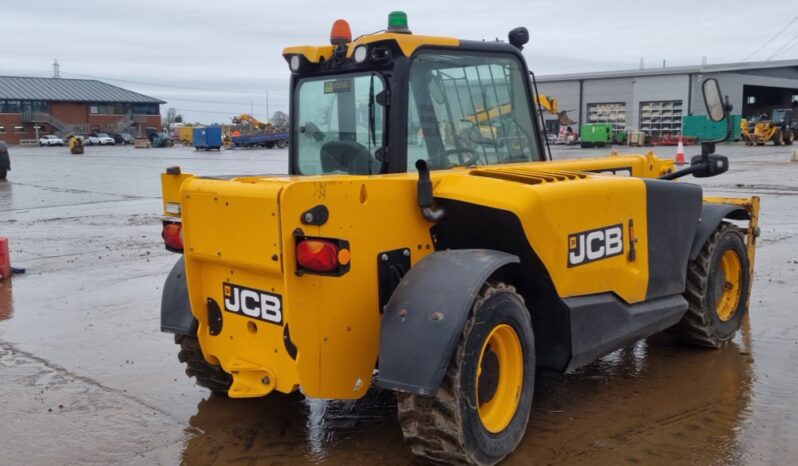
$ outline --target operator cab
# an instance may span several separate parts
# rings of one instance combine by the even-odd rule
[[[772,121],[776,124],[780,125],[785,124],[790,124],[792,121],[792,109],[774,109],[773,112]]]
[[[283,53],[292,71],[290,173],[296,175],[348,174],[365,175],[412,172],[417,161],[422,159],[432,170],[544,160],[544,152],[537,125],[526,65],[518,47],[502,42],[461,41],[451,38],[412,35],[408,28],[406,14],[393,11],[386,32],[362,36],[353,41],[348,24],[340,19],[333,26],[330,46],[286,48]]]

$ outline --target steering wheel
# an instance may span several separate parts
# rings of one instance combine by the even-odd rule
[[[456,154],[458,159],[459,165],[464,166],[471,166],[475,164],[480,157],[480,153],[475,150],[476,149],[465,147],[459,148],[454,148],[446,150],[441,158],[445,160],[449,164],[449,157]],[[467,153],[473,154],[467,158],[463,155]]]

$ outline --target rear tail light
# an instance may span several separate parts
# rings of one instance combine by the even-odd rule
[[[304,238],[299,238],[297,246],[296,254],[299,272],[307,272],[338,276],[346,273],[349,269],[350,255],[348,242],[334,239]]]
[[[168,222],[164,221],[163,226],[162,237],[163,237],[166,249],[173,252],[183,252],[183,246],[182,223],[176,222]]]

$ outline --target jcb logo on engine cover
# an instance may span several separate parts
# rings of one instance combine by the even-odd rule
[[[570,267],[581,265],[622,254],[624,250],[623,233],[623,229],[622,224],[615,225],[573,234],[569,235],[569,242],[568,265]]]
[[[282,304],[281,295],[274,294],[229,283],[223,283],[224,303],[225,310],[229,312],[242,314],[249,317],[277,324],[282,324]]]

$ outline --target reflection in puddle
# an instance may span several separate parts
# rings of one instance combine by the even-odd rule
[[[6,279],[4,280],[0,279],[0,321],[10,319],[13,315],[12,286],[12,279]]]
[[[685,463],[718,464],[737,463],[745,456],[740,446],[740,432],[749,421],[752,379],[752,360],[748,346],[749,331],[746,324],[743,336],[722,351],[687,348],[666,336],[658,335],[613,353],[569,375],[543,374],[538,376],[533,412],[525,439],[504,464],[681,464]],[[372,390],[363,399],[356,401],[333,401],[303,398],[299,395],[267,397],[263,399],[237,400],[215,397],[202,401],[186,432],[189,437],[184,447],[183,462],[194,464],[372,464],[389,465],[412,464],[412,457],[404,444],[396,416],[395,398],[391,393]]]

